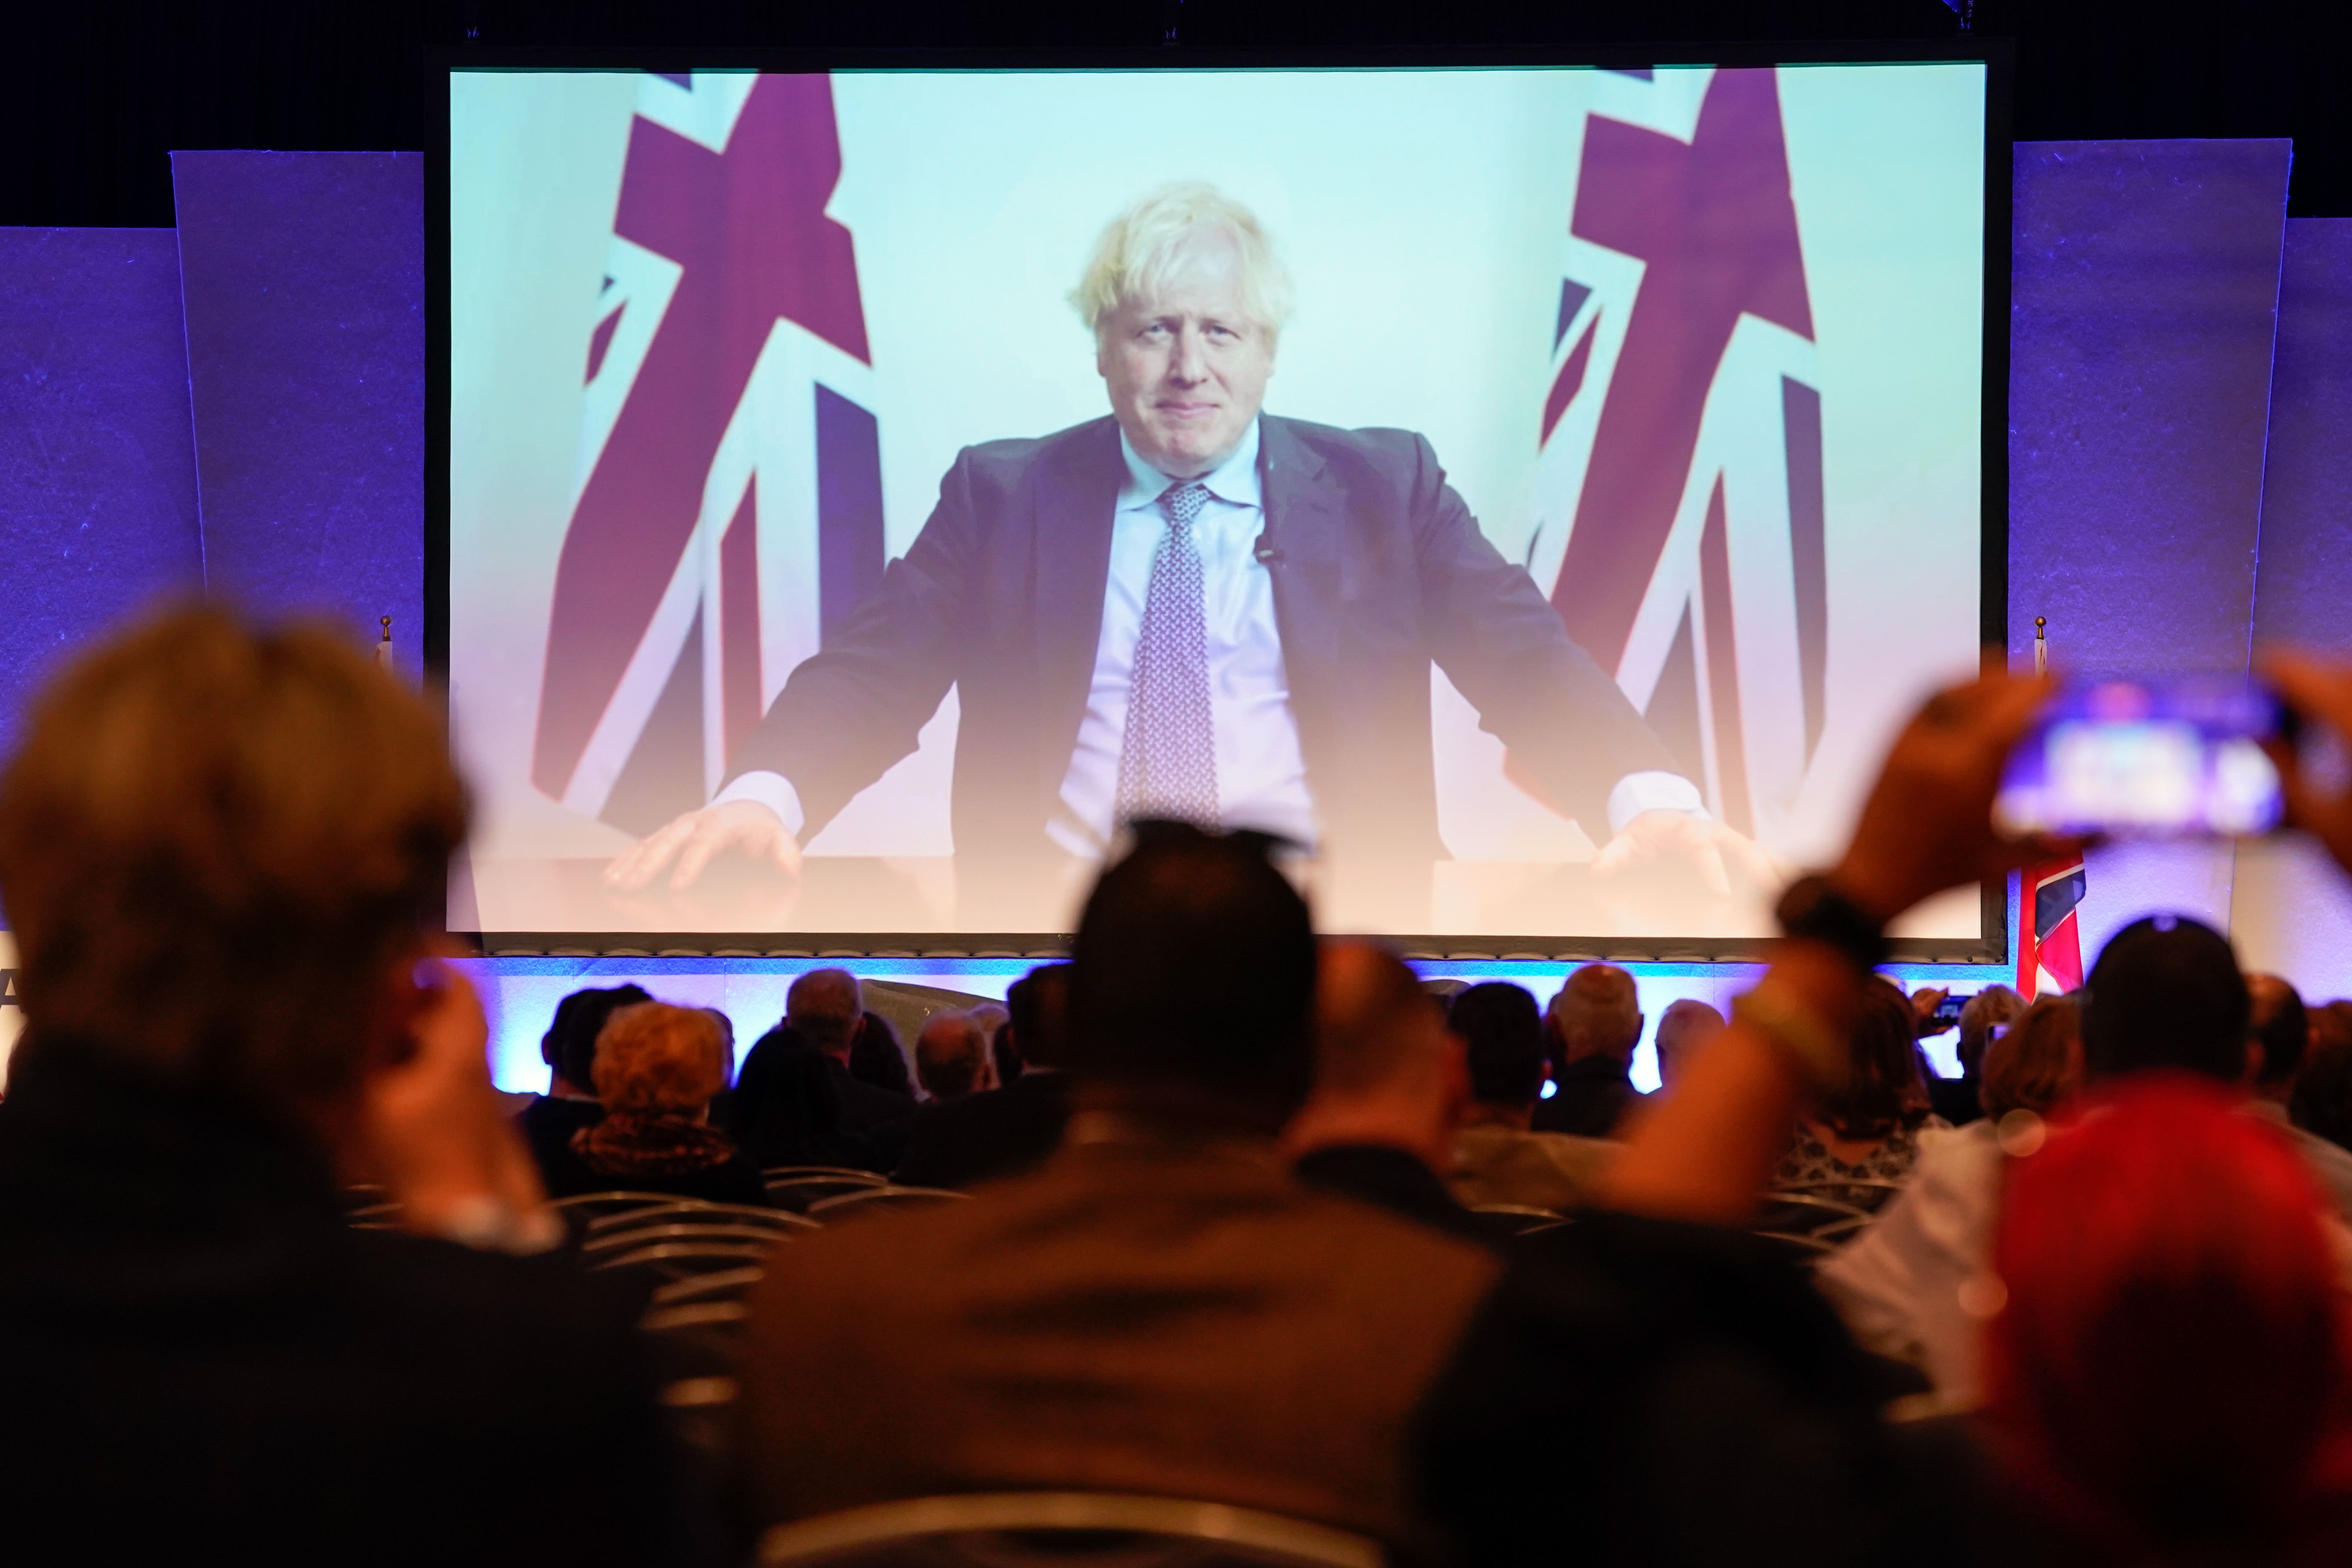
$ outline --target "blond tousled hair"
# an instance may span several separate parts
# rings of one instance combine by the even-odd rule
[[[1105,321],[1126,301],[1156,294],[1177,271],[1194,236],[1203,230],[1226,237],[1236,248],[1244,308],[1270,338],[1277,335],[1291,313],[1291,283],[1265,229],[1248,208],[1204,182],[1179,182],[1148,192],[1105,227],[1069,300],[1090,329],[1099,332]]]
[[[691,1113],[699,1110],[724,1087],[724,1040],[715,1019],[700,1009],[648,1001],[614,1010],[599,1036],[593,1070],[594,1091],[609,1111],[645,1115]]]

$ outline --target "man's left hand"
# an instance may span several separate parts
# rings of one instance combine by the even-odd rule
[[[1672,868],[1696,875],[1705,888],[1717,897],[1730,897],[1736,881],[1764,889],[1775,888],[1791,875],[1756,842],[1708,816],[1670,809],[1654,809],[1636,815],[1600,851],[1591,863],[1591,874],[1601,883],[1619,882]]]

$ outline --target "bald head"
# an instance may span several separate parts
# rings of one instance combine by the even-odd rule
[[[805,1043],[829,1055],[846,1058],[863,1015],[862,992],[857,979],[844,969],[832,968],[810,971],[795,981],[787,993],[786,1024]]]
[[[1285,1135],[1294,1155],[1327,1147],[1375,1145],[1402,1150],[1441,1173],[1450,1167],[1450,1141],[1465,1108],[1468,1089],[1460,1047],[1445,1030],[1443,1012],[1405,964],[1382,947],[1361,941],[1328,941],[1319,946],[1316,994],[1316,1051],[1313,1089]]]
[[[2251,1002],[2250,1034],[2260,1053],[2249,1052],[2249,1066],[2257,1093],[2283,1101],[2290,1093],[2306,1051],[2310,1029],[2308,1010],[2292,984],[2275,974],[2257,973],[2245,976]]]
[[[1357,1093],[1375,1089],[1402,1074],[1419,1070],[1423,1059],[1443,1049],[1443,1014],[1436,1002],[1424,994],[1412,972],[1391,953],[1372,942],[1328,942],[1322,944],[1318,968],[1316,1092]]]
[[[1709,1004],[1692,998],[1681,998],[1670,1005],[1664,1011],[1656,1028],[1655,1045],[1661,1085],[1670,1086],[1699,1048],[1727,1026],[1722,1014]]]
[[[974,1014],[944,1009],[929,1016],[919,1035],[916,1048],[916,1069],[920,1085],[936,1100],[951,1100],[994,1086],[988,1035]]]
[[[1633,975],[1620,967],[1604,963],[1591,963],[1574,971],[1550,1004],[1549,1020],[1560,1046],[1563,1064],[1589,1057],[1606,1057],[1629,1064],[1641,1036],[1643,1020]]]

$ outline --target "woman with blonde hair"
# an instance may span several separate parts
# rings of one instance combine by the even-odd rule
[[[594,1087],[605,1110],[602,1120],[573,1133],[566,1159],[548,1176],[556,1195],[609,1190],[658,1192],[714,1201],[759,1205],[766,1200],[759,1171],[725,1133],[708,1124],[709,1100],[725,1087],[725,1042],[712,1016],[701,1010],[648,1001],[615,1010],[598,1038],[593,1070]]]

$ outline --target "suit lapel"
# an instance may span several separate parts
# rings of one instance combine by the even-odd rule
[[[1117,499],[1126,471],[1114,419],[1108,416],[1076,431],[1066,460],[1045,465],[1033,493],[1032,520],[1039,721],[1038,768],[1045,788],[1056,792],[1066,772],[1087,700],[1101,631]]]
[[[1329,481],[1324,461],[1297,437],[1288,420],[1261,416],[1261,467],[1266,542],[1280,554],[1271,567],[1276,617],[1295,712],[1300,718],[1303,742],[1313,748],[1307,720],[1337,679],[1345,566],[1343,502]]]

